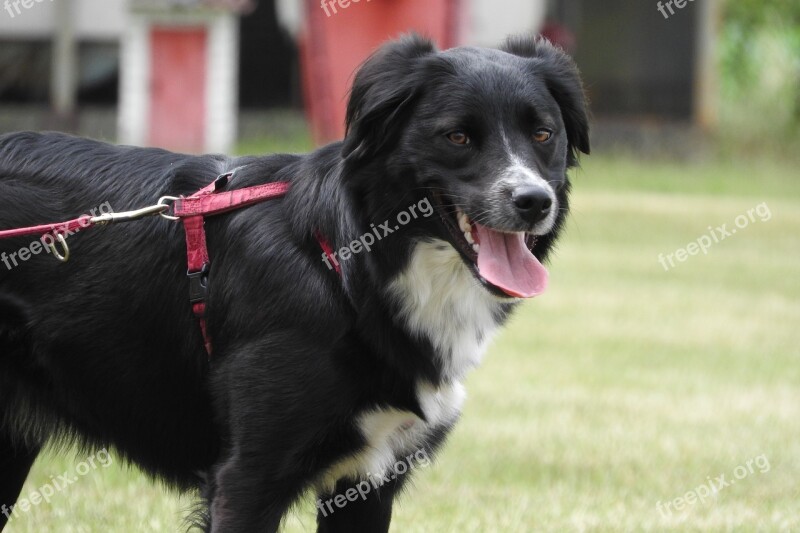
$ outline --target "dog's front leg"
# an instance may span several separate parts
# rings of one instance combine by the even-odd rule
[[[27,446],[18,441],[16,443],[0,429],[0,531],[2,531],[7,523],[12,520],[12,510],[32,465],[36,458],[39,451],[38,447]]]
[[[262,340],[257,344],[245,347],[232,354],[215,354],[217,367],[212,370],[211,389],[217,391],[215,411],[225,445],[219,459],[211,470],[206,495],[209,510],[207,530],[213,533],[275,533],[290,507],[317,479],[331,463],[350,453],[358,436],[350,426],[350,414],[354,406],[339,384],[342,373],[333,364],[329,346],[317,345],[313,337],[282,335],[279,340]]]
[[[394,498],[399,491],[407,475],[401,475],[387,481],[373,479],[356,482],[349,480],[340,480],[332,493],[320,496],[317,501],[318,517],[318,533],[346,533],[355,532],[388,533],[390,525]]]
[[[270,467],[268,458],[264,457],[260,458],[243,451],[233,454],[224,461],[215,474],[214,495],[210,502],[210,533],[274,533],[278,531],[281,521],[293,502],[298,497],[300,490],[291,480],[276,480],[276,469]]]

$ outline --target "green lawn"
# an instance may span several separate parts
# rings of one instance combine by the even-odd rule
[[[396,507],[394,532],[661,531],[800,531],[800,178],[794,165],[767,162],[681,164],[592,156],[575,175],[574,211],[567,232],[551,265],[552,286],[546,295],[525,305],[495,343],[483,367],[470,376],[465,414],[437,464],[416,476],[416,488]],[[11,525],[9,532],[94,532],[179,531],[184,511],[193,503],[152,486],[136,472],[116,466],[94,470],[45,504],[41,504]],[[733,228],[736,217],[765,201],[773,217],[765,222],[758,219],[714,247],[666,272],[657,257],[672,253],[724,223]],[[749,463],[755,468],[702,503],[663,506],[723,474],[728,482]],[[79,462],[44,456],[24,492],[34,490]],[[310,503],[289,520],[286,531],[313,531],[314,519]]]

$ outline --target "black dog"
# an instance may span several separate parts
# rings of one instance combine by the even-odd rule
[[[236,167],[231,189],[278,181],[292,182],[287,196],[206,220],[211,265],[206,317],[214,351],[209,360],[187,299],[185,240],[180,225],[157,217],[126,225],[109,225],[69,237],[72,259],[64,265],[23,238],[0,240],[0,502],[10,507],[40,449],[47,444],[77,444],[85,450],[108,446],[153,476],[181,489],[200,488],[207,504],[201,527],[216,532],[276,531],[289,507],[311,489],[317,493],[319,531],[388,531],[393,500],[415,465],[438,449],[458,417],[464,393],[460,383],[519,300],[543,292],[548,275],[542,266],[567,214],[568,168],[575,165],[578,152],[589,153],[587,114],[579,74],[569,57],[544,40],[512,39],[501,51],[463,47],[439,53],[426,39],[408,37],[385,46],[360,69],[350,96],[347,139],[309,154],[238,158],[179,155],[160,150],[113,146],[57,134],[20,133],[0,137],[0,230],[64,220],[106,204],[119,211],[151,205],[162,195],[189,195]],[[324,255],[320,242],[328,241],[337,255]]]

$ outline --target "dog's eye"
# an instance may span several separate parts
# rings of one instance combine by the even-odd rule
[[[448,140],[454,144],[459,145],[470,145],[471,141],[470,137],[462,131],[456,131],[448,134],[447,135]]]
[[[552,136],[552,131],[545,129],[540,129],[535,132],[533,137],[536,142],[540,143],[544,143],[550,140]]]

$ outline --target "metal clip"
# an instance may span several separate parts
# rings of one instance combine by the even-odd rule
[[[137,220],[149,216],[161,215],[170,209],[169,205],[159,203],[159,204],[131,211],[116,213],[110,213],[93,217],[89,220],[94,224],[100,225],[118,222],[125,222]]]
[[[159,199],[157,206],[162,206],[166,209],[158,214],[163,218],[172,221],[176,221],[181,218],[165,214],[171,207],[168,202],[174,202],[180,199],[178,197],[170,196],[164,196]]]
[[[70,256],[70,250],[67,244],[66,239],[62,234],[56,232],[55,239],[51,242],[46,244],[55,257],[61,262],[65,263],[69,260]],[[62,247],[63,253],[59,253],[55,245],[55,240],[58,240]]]

